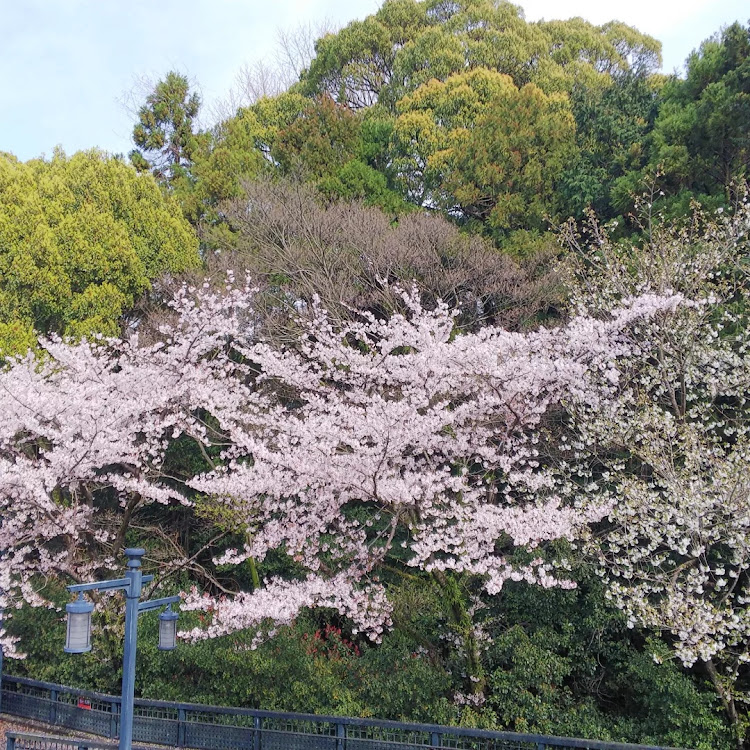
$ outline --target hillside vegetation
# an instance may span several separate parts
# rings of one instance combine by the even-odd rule
[[[95,648],[83,657],[63,654],[65,585],[119,574],[123,548],[143,545],[156,592],[184,592],[181,648],[166,655],[155,650],[156,620],[142,619],[136,691],[149,698],[431,722],[713,750],[750,747],[750,334],[747,321],[750,290],[750,27],[737,22],[711,36],[687,59],[684,77],[660,74],[660,42],[620,22],[526,21],[519,7],[500,0],[387,0],[375,14],[317,38],[285,36],[295,70],[245,69],[228,109],[214,127],[199,129],[200,98],[182,74],[166,72],[138,111],[129,159],[94,150],[25,162],[0,151],[0,605],[11,613],[1,632],[8,671],[118,693],[123,609],[112,596],[95,599]]]

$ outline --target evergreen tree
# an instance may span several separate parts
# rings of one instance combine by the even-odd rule
[[[130,153],[130,160],[139,171],[151,170],[159,181],[169,183],[184,175],[191,164],[196,144],[196,136],[194,132],[194,122],[202,102],[196,92],[191,93],[189,82],[186,76],[170,71],[163,80],[159,81],[138,112],[138,122],[134,127],[132,137],[137,148]]]

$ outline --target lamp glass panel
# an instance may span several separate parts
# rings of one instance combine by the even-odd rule
[[[69,612],[67,616],[67,634],[65,651],[76,653],[82,653],[91,650],[90,635],[91,612]]]
[[[176,646],[177,617],[173,618],[160,618],[159,625],[159,644],[158,648],[161,650],[173,650]]]

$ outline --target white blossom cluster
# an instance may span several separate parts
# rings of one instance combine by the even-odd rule
[[[599,233],[595,260],[578,276],[575,292],[578,311],[609,309],[617,300],[635,293],[681,293],[692,301],[666,316],[653,316],[634,325],[632,353],[619,361],[620,379],[616,391],[596,410],[575,403],[575,430],[597,459],[593,498],[612,505],[607,521],[589,541],[589,549],[596,555],[613,601],[628,615],[629,622],[668,633],[676,654],[684,664],[721,662],[729,681],[750,658],[750,411],[750,342],[747,263],[750,216],[747,205],[739,205],[734,213],[713,220],[697,214],[693,223],[680,230],[655,229],[644,247],[626,247]]]

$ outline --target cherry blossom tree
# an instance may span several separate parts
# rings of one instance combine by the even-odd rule
[[[661,224],[646,211],[646,240],[641,246],[616,243],[594,223],[587,243],[569,232],[568,238],[578,257],[573,299],[580,313],[610,308],[621,298],[647,290],[653,293],[680,292],[692,301],[667,318],[654,317],[639,324],[633,332],[642,343],[619,361],[622,377],[605,408],[591,409],[579,401],[572,410],[579,441],[596,448],[598,463],[592,493],[597,502],[612,502],[612,511],[590,546],[608,583],[610,597],[628,616],[630,623],[664,632],[684,666],[702,665],[722,701],[741,748],[746,729],[738,703],[748,699],[737,683],[750,659],[750,425],[748,406],[750,386],[750,339],[748,335],[748,261],[750,212],[742,202],[730,214],[707,217],[697,210],[691,222],[680,228]]]
[[[228,290],[221,296],[202,289],[199,309],[184,289],[173,302],[175,324],[163,328],[160,343],[142,347],[136,334],[126,341],[100,339],[72,344],[54,338],[41,341],[45,353],[38,360],[31,352],[0,373],[0,539],[0,607],[13,609],[25,601],[36,607],[47,603],[41,584],[49,578],[75,583],[113,565],[135,512],[149,503],[188,503],[183,493],[171,487],[162,472],[168,441],[181,434],[193,435],[199,441],[210,442],[205,425],[195,418],[195,411],[202,408],[219,415],[224,408],[238,409],[239,401],[222,405],[212,384],[223,376],[224,359],[208,356],[222,346],[225,338],[238,332],[248,290]],[[14,654],[10,639],[5,641],[6,652]]]
[[[550,408],[569,399],[593,410],[612,399],[618,382],[618,361],[633,354],[631,328],[680,306],[680,295],[644,295],[620,301],[619,307],[596,317],[581,315],[564,326],[522,334],[489,327],[475,334],[454,335],[454,314],[445,305],[423,310],[417,290],[403,294],[404,312],[380,321],[369,315],[335,328],[322,308],[311,309],[305,334],[295,348],[277,348],[254,338],[251,289],[230,287],[224,291],[182,289],[173,303],[174,321],[162,325],[160,342],[143,346],[134,334],[128,341],[43,342],[45,357],[19,359],[0,375],[0,534],[6,544],[0,563],[5,601],[41,604],[40,577],[79,580],[113,564],[135,512],[152,503],[189,504],[195,492],[247,539],[244,546],[224,551],[216,563],[262,562],[271,549],[285,552],[303,573],[295,578],[272,578],[254,592],[218,600],[195,593],[187,597],[187,608],[210,608],[214,615],[209,628],[187,634],[194,638],[217,636],[241,628],[290,622],[303,606],[332,606],[352,621],[354,627],[377,640],[389,623],[388,595],[378,577],[380,563],[396,553],[409,566],[440,575],[447,571],[475,575],[492,595],[510,578],[544,586],[574,585],[536,550],[551,539],[573,539],[610,510],[610,501],[576,503],[577,478],[548,462],[538,449],[540,426]],[[170,441],[186,435],[204,449],[221,450],[214,469],[179,486],[163,467]],[[529,551],[524,563],[513,559],[515,548]],[[117,498],[115,512],[101,498]]]
[[[543,585],[571,585],[539,556],[522,565],[513,565],[509,552],[518,547],[532,550],[547,540],[576,537],[583,526],[607,513],[607,505],[578,507],[563,500],[571,496],[571,478],[544,464],[535,445],[540,424],[549,407],[567,397],[581,399],[594,408],[608,387],[589,385],[603,372],[616,381],[616,359],[630,350],[625,332],[633,321],[677,306],[680,298],[647,296],[631,301],[604,321],[582,316],[563,328],[514,335],[496,327],[453,338],[453,314],[444,306],[424,311],[415,292],[404,296],[407,312],[382,322],[370,317],[335,331],[323,310],[315,310],[307,334],[298,349],[279,352],[259,344],[236,347],[262,374],[258,379],[284,394],[288,404],[242,412],[231,430],[232,444],[221,467],[190,484],[226,507],[244,524],[249,539],[243,548],[226,552],[220,563],[262,560],[270,549],[283,549],[309,572],[301,583],[270,579],[262,589],[227,600],[209,602],[214,615],[210,628],[189,633],[193,637],[220,635],[242,627],[259,626],[269,615],[276,622],[289,622],[303,606],[332,606],[355,621],[355,626],[377,639],[388,624],[388,600],[377,576],[379,564],[397,548],[405,548],[405,564],[427,571],[453,571],[480,576],[488,593],[497,593],[508,578]],[[188,607],[207,607],[206,596],[190,596]]]

